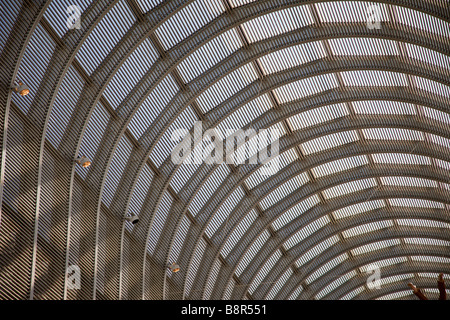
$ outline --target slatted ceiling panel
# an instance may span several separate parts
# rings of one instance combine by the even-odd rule
[[[448,39],[450,36],[450,24],[442,20],[419,11],[407,8],[394,6],[397,12],[399,22],[411,27],[417,28],[421,30],[445,37]]]
[[[241,187],[238,187],[230,196],[226,201],[222,204],[209,223],[205,233],[211,238],[219,227],[223,223],[233,210],[243,198],[245,194]]]
[[[228,1],[230,4],[232,8],[234,8],[247,4],[257,1],[258,0],[228,0]]]
[[[115,110],[120,104],[134,88],[143,77],[149,70],[153,64],[158,59],[159,54],[152,44],[150,39],[146,38],[132,54],[128,58],[116,73],[104,91],[104,95]]]
[[[384,207],[385,207],[385,204],[383,200],[371,200],[373,201],[368,201],[361,203],[356,204],[342,208],[333,212],[333,217],[336,219],[340,219],[360,214],[361,213],[366,212]]]
[[[289,300],[296,300],[300,294],[303,290],[303,287],[302,286],[298,286],[296,290],[292,293],[288,299]]]
[[[81,143],[79,151],[79,155],[83,155],[87,157],[92,160],[94,159],[97,150],[103,136],[103,134],[109,121],[110,117],[108,113],[101,103],[98,103],[93,112],[89,120],[83,137]],[[76,167],[76,171],[84,180],[90,167],[84,168],[78,165]]]
[[[443,54],[430,49],[415,45],[409,43],[405,43],[406,52],[409,57],[431,64],[438,66],[445,69],[449,69],[450,63],[450,57]]]
[[[12,94],[12,100],[26,115],[38,90],[48,65],[55,50],[55,44],[51,38],[40,24],[36,28],[25,51],[25,52],[20,64],[16,79],[26,84],[30,88],[30,93],[24,97],[17,94]]]
[[[324,190],[323,193],[326,199],[329,199],[342,196],[348,194],[352,193],[377,186],[377,184],[374,178],[369,178],[371,179],[366,179],[356,180],[341,184],[334,187]]]
[[[354,109],[356,114],[383,114],[406,115],[417,115],[416,107],[412,104],[401,102],[393,101],[371,100],[365,101],[356,101],[351,103]]]
[[[260,202],[261,207],[265,210],[272,206],[279,201],[283,199],[309,181],[309,179],[306,173],[302,173],[286,182],[270,193]]]
[[[79,7],[81,16],[85,12],[88,7],[92,4],[93,0],[83,0],[79,1],[67,0],[60,0],[56,1],[52,1],[49,5],[47,9],[44,14],[44,18],[48,21],[51,26],[56,32],[61,39],[68,31],[67,22],[70,18],[76,14],[74,10],[69,10],[69,7],[75,5]]]
[[[162,44],[165,50],[168,50],[188,37],[223,13],[225,9],[220,1],[200,0],[196,0],[172,16],[158,28],[155,32]]]
[[[326,163],[316,167],[311,170],[316,178],[325,176],[348,170],[368,164],[367,156],[363,155],[364,156],[358,156],[341,159]]]
[[[437,166],[447,170],[450,170],[450,163],[442,160],[436,159],[434,159],[434,161]]]
[[[417,275],[420,277],[424,278],[428,278],[437,279],[439,275],[438,273],[418,273]],[[443,274],[443,279],[450,279],[450,275],[448,274]]]
[[[198,268],[202,259],[202,257],[207,245],[206,241],[202,238],[199,242],[196,248],[192,258],[192,261],[189,267],[189,271],[187,272],[187,276],[185,286],[185,293],[184,291],[185,296],[189,296],[191,292],[192,287],[195,277],[196,276],[198,271],[199,271]],[[201,288],[193,288],[193,290],[198,290]]]
[[[338,256],[334,258],[319,268],[315,271],[309,276],[305,279],[306,284],[309,284],[321,277],[327,277],[331,276],[331,274],[327,274],[329,271],[335,268],[343,262],[349,259],[347,252],[343,254]]]
[[[101,63],[120,41],[135,22],[135,16],[127,4],[127,0],[121,0],[111,9],[99,23],[84,42],[77,54],[76,58],[90,76]],[[108,42],[104,40],[108,38]]]
[[[255,291],[258,286],[268,287],[272,284],[270,283],[264,283],[262,282],[263,280],[270,271],[275,265],[280,258],[282,257],[282,253],[278,250],[274,252],[274,253],[265,263],[259,271],[258,273],[252,282],[247,291],[251,294]]]
[[[391,56],[395,55],[399,55],[398,45],[396,41],[376,38],[340,38],[336,39],[328,39],[333,54],[340,56],[374,56],[387,55]]]
[[[218,259],[215,260],[211,273],[208,278],[205,290],[203,297],[203,300],[210,300],[211,295],[214,288],[214,285],[217,279],[218,274],[220,270],[221,265],[221,261]]]
[[[300,145],[303,151],[304,151],[305,155],[308,155],[330,149],[350,143],[358,141],[358,137],[355,131],[345,131],[332,134],[320,137],[306,142]]]
[[[105,205],[109,207],[121,178],[126,165],[130,156],[133,147],[131,143],[126,136],[123,136],[120,141],[116,149],[110,165],[108,173],[106,177],[105,185],[102,196],[102,201]]]
[[[153,255],[155,249],[158,241],[161,235],[168,215],[173,202],[173,198],[168,191],[165,191],[162,198],[160,203],[156,211],[155,215],[151,224],[147,246],[147,250],[150,255]]]
[[[96,289],[103,295],[107,294],[106,289],[106,275],[105,273],[107,261],[107,243],[108,239],[107,232],[107,226],[108,222],[107,215],[102,208],[99,215],[98,234],[98,251],[97,274]]]
[[[307,6],[298,6],[277,11],[261,16],[249,21],[245,22],[241,26],[248,40],[252,43],[286,33],[313,24],[314,20]]]
[[[405,199],[399,198],[397,199],[390,199],[388,200],[391,206],[409,207],[422,208],[438,208],[443,209],[445,204],[437,202],[423,199]]]
[[[346,230],[342,232],[343,237],[347,239],[356,236],[372,232],[386,228],[393,227],[394,225],[392,221],[393,220],[386,220],[382,221],[379,221],[359,226]]]
[[[292,269],[287,269],[283,274],[277,281],[274,285],[273,287],[265,298],[265,300],[273,300],[278,292],[280,291],[283,286],[289,279],[292,275],[293,273]]]
[[[0,30],[3,30],[0,34],[0,56],[6,43],[9,35],[14,25],[15,20],[16,20],[22,6],[17,5],[15,2],[9,1],[8,2],[4,1],[0,9],[0,13],[2,17],[0,20]]]
[[[357,255],[364,254],[369,252],[373,252],[379,250],[393,246],[401,245],[400,244],[400,240],[398,239],[391,239],[389,240],[385,240],[364,245],[357,248],[351,250],[351,253],[356,256]]]
[[[308,210],[317,205],[320,201],[319,197],[315,194],[307,198],[296,205],[284,213],[273,222],[272,226],[274,230],[278,230],[301,215]]]
[[[143,133],[147,130],[158,116],[172,99],[179,90],[177,85],[172,76],[170,75],[162,80],[154,90],[153,89],[147,98],[146,98],[133,117],[128,127],[135,138],[139,139]]]
[[[425,116],[425,117],[438,121],[442,122],[447,125],[449,125],[450,123],[450,114],[434,109],[426,107],[423,107],[423,112]]]
[[[203,113],[206,113],[214,108],[218,105],[234,95],[259,78],[252,63],[249,63],[230,73],[211,86],[198,97],[197,102]]]
[[[280,87],[274,90],[274,93],[280,103],[285,103],[293,101],[338,87],[338,83],[334,74],[324,74],[299,80]]]
[[[412,294],[411,290],[404,290],[406,291],[397,292],[389,294],[377,298],[374,300],[394,300],[406,297],[412,295]]]
[[[443,257],[427,256],[411,256],[411,260],[414,261],[427,262],[436,263],[449,264],[450,262],[450,258]]]
[[[171,180],[170,184],[177,194],[200,166],[199,164],[192,164],[183,163],[178,166],[178,170],[176,172],[174,176]]]
[[[350,292],[341,298],[340,300],[350,300],[354,298],[354,297],[358,295],[365,290],[365,287],[363,286],[360,287]]]
[[[431,142],[444,147],[448,149],[450,149],[450,139],[445,138],[441,136],[438,136],[433,134],[429,134],[428,137]]]
[[[357,275],[356,271],[353,270],[343,275],[332,282],[319,292],[315,297],[316,299],[320,299],[322,298],[336,289]]]
[[[366,273],[375,266],[379,267],[377,268],[382,268],[398,264],[407,262],[409,260],[405,257],[394,257],[396,258],[391,258],[378,261],[374,262],[371,263],[361,267],[359,269],[361,273]]]
[[[428,157],[412,154],[387,153],[381,154],[372,154],[373,159],[375,163],[394,164],[420,165],[431,165],[431,159]]]
[[[206,181],[194,197],[189,207],[189,209],[193,216],[197,214],[210,198],[225,179],[230,172],[230,170],[226,164],[220,165]]]
[[[439,289],[431,288],[425,288],[424,291],[425,295],[427,293],[433,293],[438,294],[440,293]],[[450,294],[450,290],[448,289],[444,290],[446,291],[447,295]]]
[[[135,0],[136,2],[139,6],[141,10],[144,14],[156,7],[165,0]]]
[[[132,195],[129,206],[128,210],[128,214],[135,214],[139,215],[141,211],[143,204],[149,190],[154,174],[150,167],[145,164],[140,174]],[[126,224],[127,229],[130,231],[132,230],[134,225],[131,222],[127,221]]]
[[[174,121],[159,140],[150,155],[150,158],[158,168],[166,159],[171,157],[171,153],[180,141],[178,140],[174,140],[173,137],[174,132],[178,130],[185,130],[189,131],[194,125],[194,123],[197,119],[196,114],[190,106],[184,110]]]
[[[413,77],[415,81],[415,84],[418,88],[428,92],[436,94],[448,99],[450,99],[450,87],[446,85],[425,78],[414,76]]]
[[[417,238],[405,238],[404,241],[408,244],[420,245],[429,246],[441,246],[446,247],[450,246],[450,241],[446,241],[437,239]]]
[[[224,140],[229,134],[230,130],[235,131],[235,130],[243,128],[255,119],[264,113],[273,108],[271,101],[267,94],[265,94],[252,100],[237,110],[232,113],[228,116],[221,122],[216,127],[219,133],[221,133]]]
[[[188,231],[191,226],[191,223],[189,219],[184,215],[176,233],[172,246],[170,250],[169,260],[167,260],[171,263],[177,262],[177,260],[181,251],[184,242]],[[171,277],[173,273],[168,271],[167,274],[170,278]]]
[[[321,41],[314,41],[316,42],[311,42],[293,46],[268,54],[258,59],[259,62],[265,74],[270,74],[278,72],[298,66],[316,60],[323,58],[326,56],[325,50]]]
[[[195,51],[191,54],[178,65],[177,68],[185,83],[188,83],[223,60],[231,55],[242,47],[242,43],[237,33],[236,29],[233,28],[228,31],[217,36]]]
[[[408,85],[406,74],[388,71],[368,70],[361,70],[357,71],[344,71],[340,73],[343,79],[344,85],[349,86],[389,86],[404,87]]]
[[[314,259],[321,254],[326,250],[338,242],[339,242],[339,236],[335,235],[323,241],[315,246],[309,250],[298,259],[295,263],[297,267],[301,267],[302,266],[309,261],[313,259]]]
[[[303,112],[294,115],[287,120],[289,123],[293,131],[295,131],[312,126],[323,123],[349,115],[348,109],[345,104],[334,104],[316,108]]]
[[[51,212],[55,204],[53,202],[57,199],[53,199],[54,187],[54,179],[55,165],[54,160],[48,150],[44,149],[44,153],[43,170],[41,184],[41,201],[39,209],[39,218],[38,231],[39,235],[46,241],[50,243],[51,242],[50,233],[53,227],[52,220],[58,220],[52,216],[57,212]]]
[[[72,66],[70,66],[64,78],[54,103],[50,116],[46,135],[46,139],[51,142],[54,147],[58,148],[60,142],[63,136],[68,123],[71,118],[72,113],[85,83],[82,78]]]
[[[244,255],[238,265],[236,269],[235,274],[239,277],[243,271],[259,251],[265,243],[270,237],[269,231],[265,230],[258,236],[258,237],[248,250]]]
[[[449,229],[450,227],[450,223],[447,223],[438,221],[419,219],[396,219],[397,223],[400,225],[415,227],[421,227],[438,228],[442,228]]]
[[[232,293],[236,284],[237,283],[233,280],[235,279],[231,279],[228,284],[226,288],[226,290],[223,297],[223,300],[230,300],[231,298]]]
[[[366,139],[375,140],[384,140],[415,141],[424,141],[424,136],[423,132],[408,129],[392,128],[371,128],[369,129],[362,129],[363,134]]]
[[[321,22],[366,22],[368,18],[368,8],[373,4],[368,2],[354,1],[334,1],[330,2],[326,2],[316,3],[316,6],[318,13]],[[389,16],[386,5],[376,3],[381,12],[381,21],[389,21]]]
[[[241,238],[243,235],[253,223],[257,218],[258,216],[257,212],[253,209],[246,215],[231,234],[229,238],[226,241],[221,251],[222,256],[226,258],[231,250],[233,249],[236,244]]]
[[[288,238],[288,239],[284,244],[284,249],[289,250],[293,247],[301,242],[311,235],[319,230],[329,223],[330,223],[330,218],[329,220],[328,216],[324,216],[307,225]]]
[[[123,237],[123,250],[122,273],[122,290],[121,292],[123,300],[128,300],[132,298],[129,295],[130,289],[132,286],[133,280],[131,274],[131,264],[133,257],[133,249],[132,247],[133,243],[129,236],[127,235]]]
[[[420,187],[437,188],[438,186],[437,181],[427,179],[412,177],[399,177],[396,176],[392,177],[381,177],[381,181],[383,185],[399,186]]]

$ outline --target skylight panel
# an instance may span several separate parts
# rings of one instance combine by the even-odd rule
[[[256,220],[257,216],[258,216],[255,210],[253,210],[248,213],[238,225],[227,240],[223,247],[221,251],[221,254],[226,258],[230,252],[248,229],[252,223]],[[229,229],[224,229],[227,230]]]
[[[370,270],[368,269],[373,269],[373,267],[383,268],[397,264],[404,263],[408,261],[409,260],[405,257],[394,257],[396,258],[391,258],[378,261],[371,263],[359,268],[361,273],[366,273]]]
[[[424,13],[417,10],[413,10],[405,7],[395,6],[398,16],[398,20],[402,23],[411,27],[417,28],[422,30],[428,32],[443,36],[448,39],[450,36],[450,24],[445,22],[442,20]]]
[[[372,156],[375,163],[395,164],[414,165],[431,165],[431,161],[429,157],[419,155],[411,154],[389,153],[385,153],[381,154],[373,154]]]
[[[274,90],[274,93],[280,103],[285,103],[296,100],[338,87],[338,83],[334,74],[324,74],[299,80],[280,87]]]
[[[88,7],[92,4],[93,0],[74,1],[70,0],[60,0],[56,1],[51,1],[47,9],[44,14],[44,17],[49,23],[56,32],[61,39],[69,30],[67,26],[67,22],[70,17],[75,16],[77,13],[75,7],[73,10],[69,10],[70,7],[75,5],[78,7],[81,17]],[[66,12],[69,11],[69,13]]]
[[[424,137],[423,132],[408,129],[392,128],[372,128],[368,129],[363,129],[363,134],[366,139],[373,140],[396,140],[417,141],[423,141]]]
[[[371,200],[373,201],[368,201],[361,203],[356,204],[349,206],[343,208],[333,212],[333,215],[335,219],[340,219],[356,215],[365,212],[378,209],[384,207],[385,207],[384,201],[380,200]]]
[[[333,161],[320,165],[316,167],[311,170],[316,178],[326,176],[332,174],[349,170],[358,167],[368,164],[367,158],[364,154],[359,156],[350,157]]]
[[[326,250],[338,242],[339,242],[339,236],[335,235],[323,241],[308,251],[297,260],[296,263],[297,267],[300,267],[309,261],[315,258],[321,254]]]
[[[426,107],[423,107],[423,111],[425,116],[429,118],[433,119],[437,121],[445,123],[447,125],[449,125],[450,123],[450,114],[434,109]]]
[[[276,263],[282,256],[280,250],[277,250],[266,262],[260,270],[254,279],[248,290],[248,291],[251,295],[256,289],[259,285],[267,286],[268,284],[262,283],[262,281],[270,271],[272,268]]]
[[[89,35],[78,52],[76,58],[84,68],[89,75],[103,62],[106,57],[119,42],[135,22],[135,16],[127,4],[125,0],[121,0],[110,10]]]
[[[350,1],[335,1],[331,2],[325,2],[317,3],[316,6],[318,13],[321,22],[362,22],[366,23],[370,17],[369,14],[373,11],[369,11],[370,7],[374,5],[377,8],[379,8],[381,14],[380,19],[382,22],[389,21],[389,17],[386,5],[382,4],[373,4],[368,2]]]
[[[313,24],[314,20],[307,6],[297,6],[277,11],[258,17],[243,24],[241,26],[250,43],[252,43],[279,35],[285,33]]]
[[[206,203],[225,179],[230,172],[230,170],[225,163],[218,167],[206,181],[194,197],[189,207],[189,209],[194,217]]]
[[[349,131],[339,132],[314,139],[301,144],[301,146],[306,156],[315,153],[340,146],[357,141],[358,141],[358,137],[355,131]]]
[[[305,279],[306,284],[310,284],[311,283],[317,279],[324,276],[328,272],[336,267],[346,260],[348,259],[348,255],[349,254],[345,253],[331,260],[319,268],[309,276]],[[330,276],[332,275],[326,275],[326,277]]]
[[[416,261],[425,262],[438,263],[449,264],[450,262],[450,258],[443,257],[427,256],[411,256],[411,260]]]
[[[312,126],[330,121],[336,119],[347,116],[349,115],[348,109],[344,103],[339,104],[328,105],[299,113],[291,117],[287,120],[293,131],[295,131]]]
[[[143,13],[145,14],[146,13],[160,4],[164,0],[136,0],[136,1],[140,8],[142,12]]]
[[[416,115],[416,107],[412,104],[394,101],[374,100],[370,100],[366,101],[356,101],[351,103],[354,109],[356,114],[383,114],[390,115],[388,114],[399,115]]]
[[[408,43],[405,43],[407,54],[410,58],[416,59],[427,63],[436,65],[440,67],[448,70],[450,65],[450,57],[436,51],[426,48]]]
[[[376,38],[340,38],[336,39],[329,39],[328,41],[330,45],[332,51],[334,55],[367,56],[374,56],[389,55],[391,56],[399,54],[397,45],[395,41],[391,40],[382,39]]]
[[[360,287],[350,292],[341,298],[340,300],[350,300],[354,298],[354,297],[358,295],[365,290],[365,287],[363,286]]]
[[[334,281],[332,282],[319,292],[315,297],[316,299],[320,299],[322,298],[336,289],[357,275],[356,271],[353,270],[348,273],[340,277]]]
[[[255,241],[244,255],[237,268],[235,272],[235,273],[238,277],[247,266],[269,238],[270,236],[269,232],[266,229]]]
[[[436,188],[437,186],[437,182],[432,180],[414,177],[403,177],[394,176],[390,177],[381,177],[381,181],[383,185],[399,186],[420,187]]]
[[[1,54],[7,41],[16,20],[21,9],[21,7],[14,2],[9,1],[9,2],[3,1],[1,10],[2,18],[0,21],[0,30],[3,30],[0,34],[0,54]],[[48,9],[47,9],[45,14],[47,13]]]
[[[271,290],[265,298],[265,300],[273,300],[278,292],[280,291],[283,286],[289,279],[292,275],[293,273],[292,269],[288,268],[283,274],[277,281]]]
[[[351,250],[352,255],[357,255],[364,254],[369,252],[373,252],[379,250],[389,247],[400,245],[400,240],[398,239],[392,239],[388,240],[385,240],[364,245],[357,248]]]
[[[309,181],[309,179],[306,173],[302,173],[286,182],[273,191],[264,198],[260,203],[261,207],[266,210],[282,199],[283,199]]]
[[[220,15],[225,11],[224,7],[220,1],[200,0],[196,0],[172,16],[158,28],[155,32],[162,44],[165,50],[168,50],[185,39],[192,34],[206,25]]]
[[[450,246],[450,241],[446,241],[437,239],[419,238],[405,238],[404,241],[408,244],[420,245],[435,246]]]
[[[206,113],[235,94],[243,89],[254,81],[258,79],[258,77],[252,63],[243,66],[224,77],[210,87],[197,98],[197,101],[203,113]]]
[[[177,68],[184,81],[188,83],[202,74],[235,52],[242,47],[242,43],[237,33],[236,29],[233,29],[221,34],[205,44],[191,54],[178,65]]]
[[[420,77],[414,76],[416,86],[421,89],[441,96],[447,99],[450,99],[450,87],[441,83],[435,81]]]
[[[441,228],[450,229],[450,223],[448,223],[437,221],[432,220],[416,219],[397,219],[397,223],[400,225],[407,226],[420,227],[437,228]]]
[[[326,199],[329,199],[341,196],[359,191],[377,186],[377,184],[374,178],[369,179],[355,180],[332,187],[323,191],[323,193]]]
[[[316,193],[314,195],[307,198],[296,205],[287,211],[275,220],[272,224],[274,230],[278,230],[282,227],[295,219],[301,215],[305,212],[313,207],[320,202],[320,200]]]
[[[171,75],[169,75],[162,80],[158,85],[149,95],[142,104],[133,117],[128,127],[136,139],[139,139],[144,132],[149,129],[149,128],[154,121],[172,99],[179,90]]]
[[[301,242],[312,234],[316,232],[322,228],[329,223],[330,223],[330,220],[328,216],[324,216],[318,219],[317,219],[304,227],[291,236],[284,244],[285,249],[288,250],[290,249]]]
[[[173,199],[169,193],[166,190],[163,195],[160,203],[157,209],[153,220],[151,225],[147,247],[147,251],[152,256],[157,245],[159,239],[163,231],[164,226],[172,205]],[[134,211],[134,213],[141,212],[139,211]]]
[[[120,68],[106,88],[104,92],[105,97],[107,98],[113,108],[116,109],[133,89],[152,66],[159,56],[159,54],[153,46],[150,39],[148,37],[129,57]]]
[[[345,71],[340,73],[344,82],[345,86],[407,86],[408,84],[407,79],[405,74],[401,73],[387,71],[369,70],[360,70],[356,71]]]
[[[342,234],[344,238],[348,238],[368,233],[386,228],[392,227],[394,225],[393,224],[392,220],[385,220],[383,221],[379,221],[362,225],[343,231]]]
[[[391,206],[409,207],[422,208],[438,208],[443,209],[444,207],[443,203],[422,199],[414,199],[397,198],[393,199],[388,200]]]
[[[310,42],[293,46],[270,53],[262,57],[258,60],[265,74],[271,74],[302,65],[309,62],[324,58],[326,54],[321,41],[317,41],[315,42]]]
[[[404,290],[406,291],[397,292],[385,295],[375,299],[378,300],[394,300],[399,299],[412,295],[412,292],[409,290]]]

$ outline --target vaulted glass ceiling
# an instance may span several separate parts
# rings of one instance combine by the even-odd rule
[[[0,297],[86,299],[409,299],[406,283],[412,281],[428,289],[434,288],[434,275],[443,272],[449,277],[450,199],[448,172],[450,165],[450,80],[450,30],[448,0],[395,1],[157,0],[75,1],[81,16],[80,29],[68,29],[68,9],[74,1],[24,1],[6,4],[6,19],[1,20],[0,57],[9,66],[1,73],[5,84],[18,79],[29,85],[31,93],[23,98],[5,91],[2,134],[2,208],[0,232],[9,236],[0,240],[0,247],[17,246],[23,249],[8,251],[6,267],[0,274]],[[195,161],[200,150],[211,147],[212,135],[223,139],[241,129],[276,129],[278,134],[270,139],[279,141],[279,155],[269,163],[245,164],[255,151],[264,147],[251,140],[235,152],[240,163],[209,164]],[[196,137],[196,143],[184,164],[175,164],[170,155],[178,142],[171,137],[181,130]],[[84,272],[80,290],[67,290],[66,266],[76,265]],[[381,290],[370,290],[366,283],[368,265],[381,266]],[[71,159],[83,154],[92,160],[91,167],[74,166]],[[371,10],[379,10],[379,28],[372,28]],[[202,121],[202,132],[211,129],[204,137],[195,135],[195,122]],[[121,222],[129,213],[139,215],[139,223]],[[176,261],[182,271],[172,274],[165,266]],[[24,278],[11,279],[7,272],[20,268]],[[280,166],[274,175],[263,174],[274,162]]]

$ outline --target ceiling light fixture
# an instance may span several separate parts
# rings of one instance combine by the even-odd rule
[[[179,272],[180,270],[180,266],[178,264],[174,263],[170,264],[169,262],[169,265],[167,267],[174,273]]]
[[[132,223],[133,224],[137,224],[139,221],[139,219],[137,215],[133,213],[129,216],[124,218],[126,219],[124,220],[126,220]]]
[[[14,85],[16,86],[12,87],[13,91],[14,91],[19,94],[19,95],[24,96],[28,95],[30,92],[30,90],[28,86],[20,81],[18,81],[18,85]]]
[[[91,164],[92,163],[90,159],[85,156],[79,156],[73,160],[81,166],[85,168],[89,167]]]

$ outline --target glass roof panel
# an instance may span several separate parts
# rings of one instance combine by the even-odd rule
[[[364,266],[359,268],[360,272],[363,273],[367,273],[369,269],[373,269],[373,265],[379,268],[382,268],[390,266],[397,264],[404,263],[408,261],[409,260],[405,257],[393,257],[395,258],[391,258],[378,261],[365,265]]]
[[[392,221],[393,220],[385,220],[383,221],[379,221],[370,223],[363,225],[358,226],[344,231],[343,230],[342,234],[344,238],[348,238],[375,231],[391,227],[394,225]]]
[[[431,142],[444,147],[448,149],[450,149],[450,139],[445,138],[441,136],[439,136],[432,134],[430,134],[428,135]]]
[[[358,295],[365,290],[365,287],[363,286],[360,287],[350,292],[341,298],[340,300],[350,300],[354,298],[354,297]]]
[[[241,26],[249,42],[252,43],[288,32],[313,24],[314,20],[307,6],[297,6],[285,9],[284,9],[261,16],[249,21],[245,22]]]
[[[321,41],[314,41],[293,46],[267,54],[258,60],[265,74],[270,74],[282,71],[291,68],[316,60],[323,58],[326,56],[325,50]]]
[[[358,156],[350,157],[329,162],[316,167],[311,169],[312,172],[316,178],[318,178],[332,174],[345,171],[361,166],[368,164],[367,156],[362,155]]]
[[[285,198],[303,185],[307,183],[309,179],[306,173],[301,173],[303,174],[298,175],[286,182],[270,193],[260,202],[261,207],[265,210],[272,206],[279,201]]]
[[[320,200],[316,193],[314,195],[307,198],[296,205],[284,213],[275,220],[272,224],[274,230],[278,230],[301,215],[305,212],[313,207],[320,202]]]
[[[178,166],[178,170],[176,172],[174,176],[171,180],[170,184],[177,193],[178,193],[194,173],[199,168],[200,164],[188,163],[183,162],[183,163]]]
[[[0,34],[0,54],[1,54],[6,43],[8,39],[13,27],[22,6],[18,6],[15,2],[9,1],[3,1],[1,11],[2,15],[2,19],[0,19],[0,30],[3,30]],[[49,9],[47,9],[45,13],[46,14]]]
[[[266,262],[262,267],[254,279],[249,287],[248,291],[251,295],[261,283],[262,281],[265,277],[270,271],[277,262],[282,256],[280,250],[276,250],[274,253]],[[267,284],[262,284],[263,286]]]
[[[374,100],[367,101],[356,101],[351,103],[354,109],[356,114],[384,114],[407,115],[417,115],[416,107],[412,104],[394,101]]]
[[[449,69],[450,63],[450,57],[443,54],[430,49],[415,45],[409,43],[405,43],[406,50],[409,57],[432,64],[436,65],[442,68]]]
[[[393,300],[402,298],[414,294],[410,291],[412,290],[404,290],[406,291],[397,292],[388,294],[381,297],[376,298],[376,300]]]
[[[442,160],[437,159],[433,159],[433,160],[437,166],[438,166],[444,169],[449,170],[450,170],[450,163]]]
[[[428,278],[437,279],[439,274],[437,273],[418,273],[418,276],[424,278]],[[448,274],[443,274],[443,278],[446,279],[450,279],[450,275]]]
[[[371,252],[393,246],[400,245],[400,240],[398,239],[388,239],[390,240],[385,240],[364,245],[357,248],[351,250],[351,253],[356,256],[357,255],[364,254],[370,252]]]
[[[244,255],[237,268],[235,272],[238,277],[247,266],[262,247],[266,241],[270,238],[270,234],[266,229],[255,241]]]
[[[396,164],[419,165],[431,165],[431,159],[428,157],[412,154],[389,153],[384,153],[382,154],[373,154],[372,156],[375,163]]]
[[[318,219],[317,219],[304,227],[297,232],[288,239],[284,244],[285,249],[288,250],[295,246],[314,233],[322,228],[329,223],[330,223],[330,220],[328,216],[324,216]]]
[[[332,2],[323,2],[315,4],[317,8],[318,14],[321,22],[366,22],[368,19],[368,12],[369,8],[372,4],[368,2],[352,1],[334,1]],[[389,17],[386,5],[382,4],[374,4],[379,8],[381,15],[381,21],[389,21]]]
[[[361,203],[356,204],[342,208],[333,212],[333,215],[335,219],[340,219],[356,215],[361,213],[366,212],[384,207],[385,207],[385,204],[383,200],[371,200],[373,201],[368,201]]]
[[[252,63],[243,66],[224,77],[210,87],[197,98],[197,102],[203,113],[206,113],[238,92],[240,91],[254,81],[258,79],[258,77]]]
[[[328,41],[334,55],[378,55],[376,56],[385,55],[399,55],[398,47],[396,42],[392,40],[381,39],[377,38],[339,38],[337,39],[329,39]]]
[[[443,257],[427,256],[411,256],[411,260],[416,261],[426,262],[437,263],[449,264],[450,262],[450,258]]]
[[[348,273],[338,278],[332,282],[320,291],[315,297],[316,299],[320,299],[348,281],[349,280],[357,275],[356,271],[354,270],[353,270]]]
[[[402,23],[412,27],[418,28],[425,31],[443,36],[448,39],[450,36],[450,24],[445,22],[442,20],[429,15],[419,11],[403,7],[395,6],[396,12],[397,10],[398,20]]]
[[[135,0],[139,6],[141,10],[144,14],[146,13],[160,4],[164,0]]]
[[[173,203],[173,199],[167,190],[165,191],[162,197],[160,204],[157,209],[151,225],[147,247],[147,250],[150,255],[153,255],[155,249],[158,241],[163,231],[164,226],[172,204]],[[182,226],[186,227],[185,226],[185,222],[182,222]],[[149,182],[148,187],[151,186]],[[175,259],[170,261],[176,261]]]
[[[445,123],[447,125],[449,125],[450,123],[450,114],[434,109],[426,107],[423,107],[423,111],[425,116],[432,119]]]
[[[304,151],[305,155],[308,155],[322,151],[347,144],[353,142],[358,141],[358,137],[355,131],[343,131],[345,132],[340,132],[320,137],[306,142],[300,145],[303,151]]]
[[[363,129],[363,134],[366,139],[377,140],[398,140],[419,141],[423,141],[424,137],[423,132],[408,129],[392,128],[372,128],[368,129]]]
[[[111,9],[99,23],[84,42],[77,54],[76,58],[90,76],[95,69],[96,69],[120,41],[127,32],[136,21],[135,16],[127,4],[126,0],[121,0]],[[108,42],[104,40],[108,38]]]
[[[377,186],[377,184],[374,178],[369,178],[371,179],[366,179],[356,180],[344,183],[330,188],[323,191],[323,193],[326,199],[329,199],[341,196],[359,191],[369,188]]]
[[[231,234],[230,236],[224,245],[221,251],[221,254],[226,258],[231,250],[233,249],[236,244],[241,238],[245,232],[256,219],[258,215],[255,210],[252,210],[246,215]]]
[[[329,105],[325,106],[316,108],[303,112],[294,115],[287,120],[289,124],[293,131],[295,131],[312,126],[323,123],[346,116],[349,114],[347,106],[342,103],[340,104]]]
[[[412,177],[403,177],[394,176],[390,177],[381,177],[382,184],[384,185],[401,186],[422,187],[432,187],[436,188],[437,186],[437,182],[432,180],[420,178]]]
[[[315,246],[309,250],[296,261],[295,263],[297,267],[300,267],[312,259],[313,259],[318,256],[326,250],[338,242],[339,242],[339,236],[335,235],[323,241]]]
[[[433,201],[422,199],[412,199],[402,198],[404,199],[398,198],[400,199],[389,199],[389,202],[391,206],[411,207],[422,208],[439,208],[443,209],[444,207],[445,206],[441,203]]]
[[[293,273],[292,269],[287,269],[283,274],[277,281],[273,287],[265,298],[265,300],[273,300],[278,292],[280,291],[283,286],[289,279],[292,275]]]
[[[362,70],[358,71],[344,71],[340,73],[344,82],[346,86],[406,86],[408,85],[407,78],[405,74],[401,73],[386,71],[372,70]]]
[[[228,1],[232,7],[233,8],[237,7],[250,3],[257,1],[258,0],[228,0]]]
[[[404,241],[408,244],[422,245],[433,246],[450,246],[450,241],[446,241],[437,239],[419,238],[405,238]]]
[[[309,276],[308,276],[305,281],[307,285],[319,278],[324,276],[325,274],[339,265],[346,260],[348,260],[348,255],[349,254],[345,253],[331,260],[319,268]],[[330,276],[332,275],[328,275],[326,276]]]
[[[338,83],[334,74],[324,74],[299,80],[288,84],[278,88],[274,90],[274,93],[280,103],[285,103],[303,98],[312,95],[332,89],[338,87]]]
[[[448,99],[450,99],[450,87],[445,85],[425,78],[413,76],[416,86],[421,89],[444,97]]]
[[[437,221],[432,220],[416,219],[397,219],[397,223],[400,225],[409,226],[426,227],[433,228],[446,228],[446,229],[450,228],[450,223],[448,223]]]
[[[165,50],[168,50],[185,39],[226,11],[220,1],[200,0],[196,0],[188,5],[171,17],[159,27],[156,29],[155,33],[158,37]]]
[[[191,54],[178,65],[177,68],[184,81],[187,83],[194,79],[229,56],[242,47],[242,43],[235,28],[221,34],[205,44]]]

